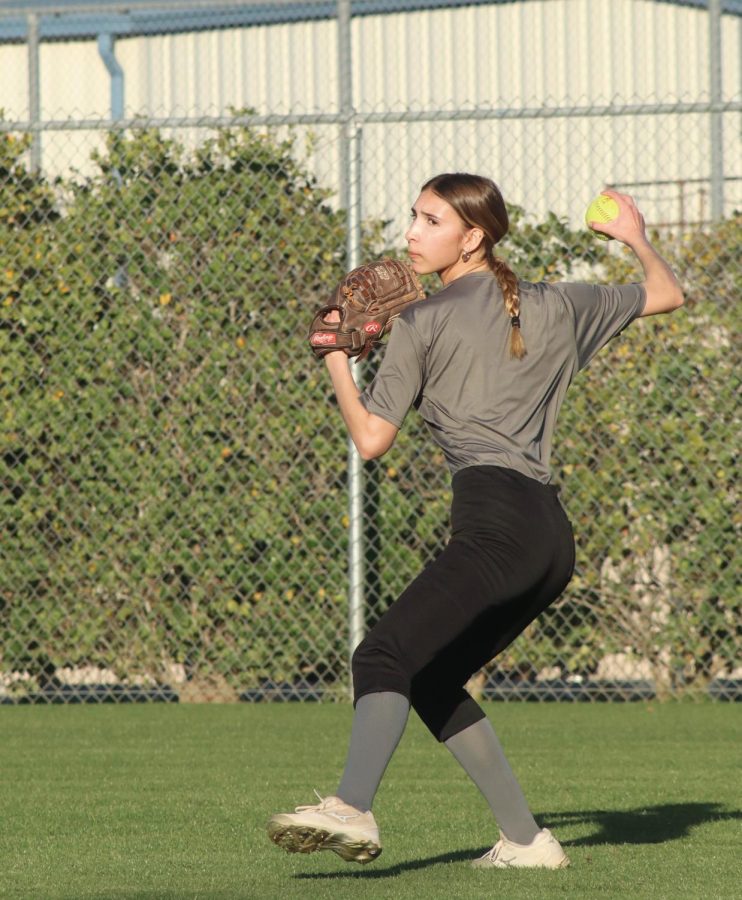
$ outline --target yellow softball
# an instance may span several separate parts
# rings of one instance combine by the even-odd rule
[[[619,207],[617,202],[606,194],[601,194],[589,204],[585,214],[585,221],[588,227],[598,239],[607,241],[612,239],[609,235],[605,234],[590,226],[590,222],[596,222],[603,223],[613,221],[619,215]]]

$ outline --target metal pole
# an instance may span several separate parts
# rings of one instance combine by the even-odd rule
[[[340,203],[347,212],[346,262],[349,270],[359,265],[361,224],[360,203],[361,130],[354,121],[351,40],[352,17],[350,0],[337,0],[338,71],[340,108],[342,119],[340,141]],[[350,438],[348,444],[349,538],[348,562],[349,636],[349,657],[364,636],[364,543],[363,512],[364,490],[362,461]],[[356,386],[361,384],[361,367],[353,363],[352,373]]]
[[[710,113],[711,169],[711,221],[720,221],[724,214],[724,175],[723,152],[723,114],[719,111],[714,110]],[[720,105],[722,101],[722,64],[721,31],[722,0],[709,0],[709,49],[710,71],[710,97],[712,105]]]
[[[348,128],[353,112],[352,80],[351,31],[351,7],[350,0],[337,0],[338,86],[341,126],[339,153],[339,170],[340,182],[339,199],[341,208],[347,210],[349,206],[350,133]]]
[[[27,17],[28,70],[29,118],[32,134],[32,141],[30,149],[30,167],[32,172],[37,173],[41,170],[42,159],[41,144],[41,132],[39,128],[41,118],[40,105],[39,29],[39,22],[38,15],[30,12]]]
[[[349,441],[349,649],[350,656],[365,635],[365,553],[364,504],[365,496],[363,463],[353,443]],[[362,132],[359,126],[350,137],[349,159],[348,252],[349,268],[355,268],[360,262],[361,206],[360,174],[361,170]],[[353,363],[350,369],[357,387],[362,388],[362,364]]]
[[[110,77],[110,113],[112,122],[121,121],[124,116],[124,72],[115,55],[115,37],[109,33],[100,33],[98,37],[98,51]],[[120,289],[125,288],[129,282],[127,266],[120,260],[113,275],[113,284]],[[111,173],[118,189],[122,187],[123,181],[120,171],[114,167]]]

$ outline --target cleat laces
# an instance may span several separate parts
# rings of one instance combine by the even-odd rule
[[[499,860],[505,865],[509,865],[512,861],[512,859],[506,859],[502,857],[502,852],[504,848],[503,841],[499,840],[494,846],[479,858],[483,860],[488,860],[494,863]]]
[[[299,806],[295,808],[295,813],[301,813],[310,811],[323,813],[344,822],[358,817],[362,814],[358,812],[351,814],[342,814],[332,810],[333,803],[337,801],[335,797],[323,798],[315,788],[314,793],[320,802],[319,804]]]

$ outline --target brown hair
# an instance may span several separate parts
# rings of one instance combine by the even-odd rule
[[[429,179],[420,190],[430,190],[450,204],[467,226],[480,228],[484,234],[481,246],[485,259],[497,280],[503,295],[506,310],[511,319],[510,356],[520,359],[527,353],[520,326],[520,302],[517,276],[504,261],[494,255],[494,247],[508,232],[509,220],[505,202],[499,189],[493,181],[485,177],[466,173],[444,173]]]

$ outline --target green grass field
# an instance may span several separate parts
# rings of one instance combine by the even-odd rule
[[[431,738],[413,715],[374,804],[385,852],[367,867],[344,863],[334,854],[287,855],[268,841],[263,827],[269,814],[313,801],[312,788],[332,794],[344,761],[351,716],[350,705],[190,705],[0,707],[0,898],[47,898],[282,898],[509,898],[738,898],[742,896],[742,714],[733,704],[669,704],[577,705],[491,704],[486,706],[540,823],[553,829],[572,859],[572,867],[561,871],[475,871],[467,861],[493,844],[497,834],[487,806],[447,752]]]

